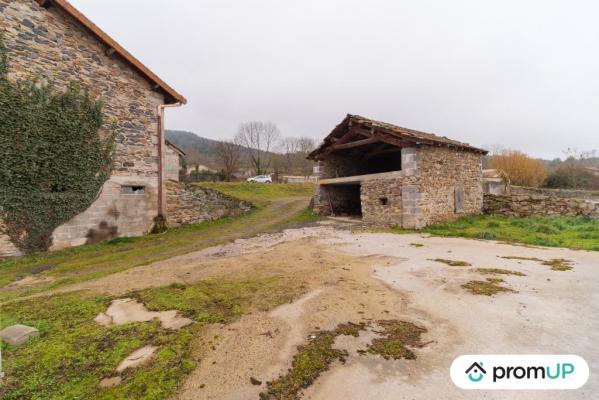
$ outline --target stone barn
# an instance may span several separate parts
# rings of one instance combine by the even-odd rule
[[[463,215],[481,214],[483,205],[482,170],[482,158],[487,151],[444,137],[404,128],[355,115],[349,115],[326,137],[321,145],[310,154],[309,158],[317,162],[318,179],[314,201],[315,212],[325,215],[352,215],[361,217],[364,222],[378,225],[402,227],[408,229],[416,229],[432,224],[452,220]]]

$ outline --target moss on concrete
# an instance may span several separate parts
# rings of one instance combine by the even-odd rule
[[[465,261],[457,260],[444,259],[440,258],[435,258],[437,259],[429,259],[429,260],[446,264],[450,266],[471,266],[471,264]]]
[[[482,274],[491,274],[510,275],[521,276],[525,276],[527,275],[521,272],[511,270],[496,268],[477,268],[476,271]]]
[[[382,337],[373,339],[371,344],[367,348],[368,353],[380,355],[386,359],[393,359],[395,360],[403,358],[408,359],[415,359],[417,355],[410,349],[416,347],[421,347],[424,345],[421,341],[421,335],[427,331],[426,329],[409,322],[393,320],[383,320],[376,323],[383,329],[378,332]]]
[[[491,296],[501,292],[516,292],[509,288],[499,285],[499,283],[503,283],[505,280],[498,278],[487,278],[486,281],[471,281],[467,283],[462,285],[462,289],[463,288],[469,291],[473,294],[478,295],[482,295]]]

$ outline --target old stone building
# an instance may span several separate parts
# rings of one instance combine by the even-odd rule
[[[176,181],[180,181],[180,175],[186,173],[184,162],[185,153],[181,149],[167,140],[165,142],[166,146],[164,158],[165,172],[165,179],[170,180]]]
[[[317,170],[319,174],[314,201],[315,212],[327,215],[358,215],[367,223],[389,226],[393,225],[411,229],[454,219],[462,215],[482,213],[483,203],[482,176],[482,157],[486,151],[448,138],[404,128],[354,115],[348,115],[324,140],[320,146],[310,154],[309,158],[318,162]]]
[[[163,107],[185,104],[186,99],[164,82],[65,0],[0,0],[0,28],[10,61],[8,80],[17,81],[32,76],[46,81],[60,89],[75,81],[83,82],[89,88],[92,96],[103,101],[105,120],[116,122],[117,136],[115,166],[112,176],[104,185],[97,199],[91,207],[54,231],[53,249],[91,242],[96,233],[107,232],[115,236],[141,235],[149,231],[157,214],[166,212],[163,157],[165,146],[163,131]],[[0,257],[19,253],[5,236],[0,222]]]

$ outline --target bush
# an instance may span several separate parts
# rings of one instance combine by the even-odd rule
[[[506,175],[509,179],[511,184],[521,186],[525,186],[538,187],[546,180],[547,174],[545,166],[542,160],[534,159],[521,152],[513,150],[505,150],[500,154],[492,156],[490,160],[490,166]]]
[[[562,167],[552,172],[547,178],[544,184],[545,187],[552,188],[588,189],[599,189],[599,177],[594,176],[592,173],[579,166],[573,166],[571,165]]]

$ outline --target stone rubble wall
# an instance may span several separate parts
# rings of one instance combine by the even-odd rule
[[[591,192],[533,188],[512,187],[510,194],[500,195],[484,194],[484,213],[489,214],[524,217],[533,216],[586,216],[594,218],[599,218],[599,198],[596,192]]]
[[[181,183],[174,181],[167,181],[167,223],[169,227],[191,224],[225,217],[238,215],[254,208],[251,203],[237,199],[214,190],[193,185]]]
[[[402,178],[397,179],[379,179],[362,182],[361,187],[361,196],[360,196],[362,208],[363,221],[369,224],[390,226],[395,225],[401,226],[402,222]]]
[[[89,234],[93,237],[115,235],[120,236],[141,235],[149,231],[158,212],[157,178],[158,174],[158,129],[157,120],[158,106],[164,103],[163,95],[153,90],[150,83],[115,55],[108,56],[105,46],[86,31],[74,20],[57,7],[42,8],[34,0],[0,0],[0,29],[3,33],[10,61],[8,79],[14,82],[31,77],[50,83],[58,89],[64,88],[72,81],[83,82],[90,90],[91,95],[103,102],[106,123],[115,123],[117,128],[115,167],[112,177],[104,186],[96,202],[87,210],[59,228],[54,233],[54,249],[88,242]],[[133,197],[120,194],[119,185],[129,181],[140,183],[146,187],[146,195]],[[6,243],[7,239],[0,231],[0,243]],[[7,245],[0,245],[0,256],[8,251],[1,249]]]
[[[422,216],[421,227],[453,220],[464,215],[476,215],[482,213],[483,205],[482,166],[482,154],[444,147],[428,146],[423,146],[418,149],[419,190],[421,194],[420,201],[420,206],[422,210]],[[456,190],[462,190],[464,194],[463,199],[463,212],[456,212],[455,195]]]
[[[402,167],[400,175],[363,179],[360,183],[360,196],[363,222],[376,225],[396,225],[408,229],[417,229],[432,224],[454,220],[460,216],[481,214],[483,205],[482,170],[482,154],[441,147],[422,145],[422,146],[402,149]],[[331,215],[331,203],[334,210],[340,209],[339,203],[346,204],[351,193],[344,191],[343,186],[317,185],[314,206],[315,211],[324,215]],[[355,168],[356,161],[340,157],[334,157],[329,160],[325,160],[323,174],[325,178],[337,177],[337,170],[350,171]],[[461,211],[456,211],[456,193],[459,189],[463,194],[463,206]]]

